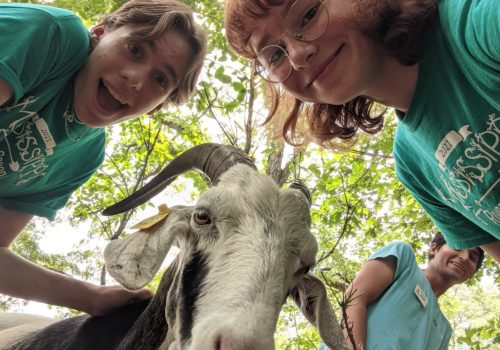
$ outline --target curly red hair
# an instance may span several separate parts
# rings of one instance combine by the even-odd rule
[[[353,20],[362,33],[383,47],[389,54],[405,65],[413,65],[418,62],[423,34],[430,22],[437,14],[438,0],[358,0],[356,16]],[[368,134],[375,134],[383,128],[385,109],[375,108],[375,101],[365,96],[359,96],[342,105],[334,105],[319,103],[305,103],[295,98],[295,102],[283,125],[282,135],[287,142],[296,145],[300,143],[298,139],[299,129],[299,116],[304,114],[308,130],[304,130],[316,143],[329,148],[340,148],[354,143],[358,129]],[[259,21],[266,17],[270,8],[281,5],[288,0],[226,0],[225,15],[225,24],[227,41],[235,52],[242,56],[255,60],[257,56],[249,44],[249,38]],[[266,123],[272,120],[283,98],[282,94],[274,84],[269,84],[273,103]]]

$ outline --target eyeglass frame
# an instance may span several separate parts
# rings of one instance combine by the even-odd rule
[[[254,59],[254,75],[258,75],[266,81],[273,83],[279,83],[284,81],[288,79],[294,69],[292,64],[288,53],[286,49],[279,44],[283,42],[282,41],[286,34],[288,34],[293,38],[299,41],[306,42],[312,41],[322,36],[325,32],[329,22],[329,15],[328,8],[324,4],[326,0],[317,0],[323,7],[326,14],[326,23],[325,27],[322,32],[313,38],[307,39],[302,38],[303,32],[294,34],[289,29],[287,20],[287,27],[276,44],[270,44],[265,46],[261,49],[259,51]],[[259,66],[264,70],[269,71],[259,62],[258,58],[261,52],[271,47],[276,47],[281,49],[284,53],[290,65],[290,69],[286,77],[278,81],[269,80],[264,77],[257,70]],[[290,12],[293,8],[298,2],[304,0],[295,0],[294,2],[286,14],[285,19],[289,16]]]

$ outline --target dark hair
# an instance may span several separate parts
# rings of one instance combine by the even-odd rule
[[[357,0],[357,18],[352,19],[361,32],[381,46],[401,63],[405,65],[413,65],[419,61],[423,33],[437,13],[438,0]],[[382,129],[386,109],[376,108],[374,99],[364,96],[359,96],[342,105],[334,105],[319,103],[306,103],[295,98],[295,103],[284,124],[282,134],[286,141],[296,145],[301,142],[297,140],[299,117],[303,111],[307,121],[308,133],[314,142],[328,148],[344,148],[353,144],[358,129],[369,134],[375,134]],[[255,60],[257,56],[249,44],[249,39],[253,29],[249,23],[249,18],[257,21],[265,18],[269,9],[283,4],[286,0],[226,0],[225,23],[227,40],[236,53]],[[275,84],[266,84],[270,87],[273,104],[266,122],[272,121],[282,97]]]
[[[198,77],[201,71],[206,52],[206,36],[203,29],[193,21],[193,11],[188,6],[177,0],[130,0],[122,5],[119,9],[110,14],[105,17],[104,21],[109,31],[124,26],[129,26],[135,29],[132,36],[138,40],[152,41],[161,36],[168,31],[175,31],[182,35],[190,45],[192,52],[191,60],[189,64],[190,67],[186,75],[180,78],[177,88],[166,98],[165,103],[181,104],[187,101],[194,91]]]
[[[434,244],[438,251],[443,245],[447,244],[447,243],[444,237],[440,232],[436,232],[432,240],[431,241],[431,245]],[[477,248],[479,251],[479,257],[476,269],[477,272],[481,267],[484,259],[484,252],[482,248],[478,247]],[[429,261],[433,259],[434,258],[434,254],[429,253]]]

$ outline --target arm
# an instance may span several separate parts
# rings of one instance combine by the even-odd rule
[[[481,248],[496,261],[496,262],[500,264],[500,240],[496,240],[496,241],[482,245]]]
[[[92,315],[101,315],[132,301],[146,299],[152,296],[151,292],[145,289],[130,291],[121,286],[101,286],[78,280],[73,278],[41,267],[15,254],[8,248],[12,242],[31,219],[32,215],[20,212],[7,210],[0,208],[0,293],[25,299],[38,301],[49,304],[69,307],[86,312]]]
[[[0,107],[4,105],[12,96],[12,90],[10,86],[0,77]]]
[[[390,255],[389,257],[382,259],[371,260],[367,262],[348,288],[346,294],[354,293],[353,297],[355,298],[349,305],[346,310],[348,327],[352,327],[352,333],[356,346],[358,350],[366,348],[366,336],[367,332],[366,325],[367,321],[366,317],[367,307],[378,298],[393,281],[396,268],[396,258]],[[344,326],[344,335],[351,349],[355,349],[349,338],[346,328]]]

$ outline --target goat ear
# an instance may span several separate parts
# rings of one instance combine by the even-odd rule
[[[307,319],[312,324],[316,327],[323,342],[331,349],[349,349],[343,338],[343,334],[331,305],[327,297],[326,289],[323,283],[317,278],[310,274],[306,274],[290,292],[290,296],[294,301],[302,313]]]
[[[189,225],[179,220],[173,212],[167,219],[149,229],[136,232],[122,239],[115,240],[110,242],[105,249],[104,256],[106,267],[110,275],[116,279],[121,284],[127,288],[132,289],[138,289],[150,282],[160,267],[173,242],[178,235],[185,235],[189,229]]]

